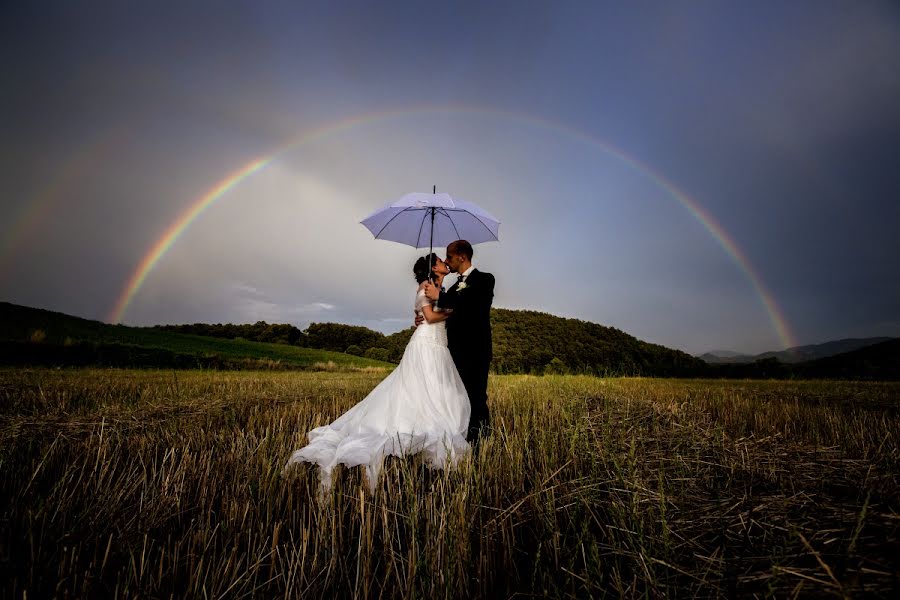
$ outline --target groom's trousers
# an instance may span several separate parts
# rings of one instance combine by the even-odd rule
[[[455,363],[470,400],[471,413],[467,435],[468,441],[475,441],[490,425],[490,413],[487,403],[487,387],[490,358],[459,357],[455,357]]]

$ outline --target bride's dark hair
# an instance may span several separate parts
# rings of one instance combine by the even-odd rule
[[[433,253],[421,257],[414,263],[413,272],[417,283],[421,283],[430,278],[432,274],[432,268],[436,263],[437,255]]]

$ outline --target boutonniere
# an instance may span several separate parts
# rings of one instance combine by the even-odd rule
[[[464,281],[460,281],[457,286],[457,288],[459,291],[463,290],[467,287],[467,283]]]

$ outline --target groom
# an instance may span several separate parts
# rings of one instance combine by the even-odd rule
[[[490,319],[490,311],[493,297],[495,280],[492,274],[479,271],[472,266],[473,249],[471,244],[464,240],[458,240],[447,245],[445,262],[451,271],[459,275],[458,281],[446,292],[428,282],[425,288],[426,296],[442,308],[454,310],[446,323],[449,350],[470,399],[471,411],[467,439],[477,443],[490,428],[490,414],[487,404],[487,385],[489,368],[492,358],[492,345]]]

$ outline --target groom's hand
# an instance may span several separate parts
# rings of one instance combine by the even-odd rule
[[[425,319],[422,315],[417,312],[415,312],[415,327],[417,327],[423,323]]]
[[[436,301],[439,299],[440,289],[433,285],[433,283],[427,280],[424,288],[426,296],[429,300]]]

